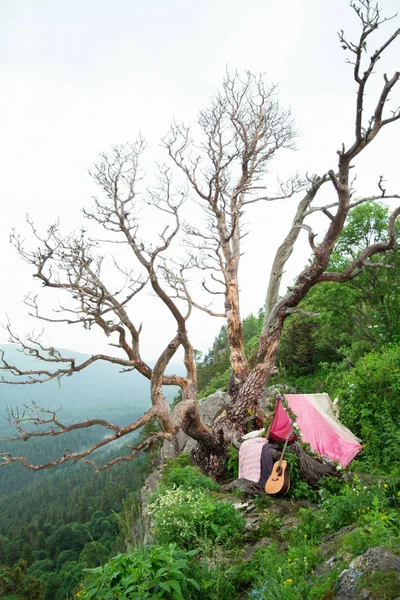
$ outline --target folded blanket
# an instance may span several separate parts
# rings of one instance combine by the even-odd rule
[[[239,478],[243,478],[257,483],[260,479],[261,473],[261,453],[264,446],[268,441],[264,438],[257,437],[255,438],[246,440],[241,444],[239,452]]]

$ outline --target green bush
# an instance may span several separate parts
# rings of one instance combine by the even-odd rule
[[[146,600],[150,598],[170,600],[232,600],[236,598],[235,583],[235,569],[226,565],[223,557],[219,557],[221,564],[210,566],[207,560],[203,560],[197,556],[197,551],[184,552],[176,547],[173,543],[167,546],[154,545],[135,550],[128,554],[121,554],[114,558],[106,566],[86,570],[87,575],[75,597],[83,599],[108,600]]]
[[[335,532],[343,527],[353,523],[357,523],[360,519],[374,508],[383,511],[388,507],[389,503],[386,484],[370,486],[363,485],[357,474],[350,478],[339,490],[329,491],[329,486],[320,488],[320,507],[318,511],[311,509],[299,509],[299,525],[298,530],[312,540],[319,541],[322,536]]]
[[[372,574],[365,574],[361,579],[358,585],[359,589],[367,589],[368,591],[373,593],[373,596],[382,600],[396,600],[400,595],[400,582],[397,573],[393,572],[376,572]]]
[[[173,543],[167,546],[151,546],[147,548],[138,549],[129,554],[119,554],[103,567],[87,570],[87,576],[83,586],[76,596],[84,599],[107,600],[137,600],[158,599],[185,600],[189,598],[201,598],[197,594],[202,588],[190,575],[191,567],[191,561],[195,552],[184,552],[178,549]]]
[[[314,569],[324,558],[315,546],[306,538],[304,538],[295,545],[289,546],[287,552],[281,552],[276,544],[272,544],[263,550],[258,552],[252,562],[255,582],[255,588],[248,597],[260,600],[305,600],[324,600],[330,597],[328,593],[332,591],[332,581],[335,574],[320,576],[314,575]]]
[[[189,490],[180,487],[167,490],[164,494],[159,495],[147,508],[147,513],[153,525],[153,532],[158,543],[163,544],[175,543],[180,547],[188,549],[196,547],[202,547],[209,542],[220,544],[228,547],[233,545],[242,538],[245,521],[235,509],[232,503],[215,501],[207,493],[197,490]]]
[[[203,388],[199,394],[200,398],[205,398],[220,389],[226,391],[231,373],[231,369],[230,367],[222,373],[212,378],[207,385]]]
[[[364,455],[370,465],[376,468],[388,470],[392,467],[394,462],[400,459],[400,345],[394,345],[389,347],[382,353],[373,352],[363,357],[351,371],[347,377],[342,396],[341,407],[341,418],[352,431],[361,438],[364,448]]]
[[[183,466],[176,464],[176,459],[173,461],[167,461],[170,463],[164,469],[162,478],[160,482],[160,489],[166,488],[179,487],[183,489],[194,489],[215,491],[221,487],[214,480],[204,475],[199,469],[189,465]]]
[[[227,449],[227,455],[228,455],[226,467],[227,469],[227,477],[230,479],[237,479],[239,472],[239,452],[233,445],[229,445]]]
[[[318,497],[318,493],[305,481],[299,467],[299,462],[297,457],[292,450],[289,449],[285,456],[289,466],[290,478],[290,483],[289,496],[298,499],[305,499],[312,502],[316,501]]]

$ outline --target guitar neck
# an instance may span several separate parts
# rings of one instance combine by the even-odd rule
[[[291,428],[286,438],[284,446],[279,460],[278,466],[281,467],[282,462],[283,460],[284,454],[286,450],[288,443],[289,438],[292,432],[292,430]]]

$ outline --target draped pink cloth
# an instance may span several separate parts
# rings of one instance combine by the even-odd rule
[[[297,417],[296,421],[302,435],[302,440],[310,444],[312,449],[322,455],[339,462],[346,467],[362,448],[357,439],[351,432],[337,421],[333,415],[333,411],[327,411],[332,403],[327,395],[286,394],[285,397],[291,410]],[[280,401],[272,423],[270,434],[270,439],[285,440],[291,429],[291,422]],[[320,395],[321,402],[317,402]]]
[[[259,481],[261,474],[261,454],[263,446],[267,443],[265,438],[256,437],[251,439],[246,440],[241,444],[239,452],[239,478],[244,478],[255,482]]]

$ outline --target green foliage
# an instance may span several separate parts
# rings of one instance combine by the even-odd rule
[[[22,600],[43,600],[45,597],[45,585],[38,579],[26,573],[26,562],[21,560],[11,568],[0,566],[0,597],[5,600],[5,598],[12,598]]]
[[[239,452],[233,445],[229,445],[227,449],[227,456],[228,456],[226,465],[227,469],[227,475],[228,479],[237,479],[239,472]]]
[[[354,556],[361,554],[368,548],[384,545],[393,547],[398,545],[400,539],[399,532],[399,526],[400,522],[398,512],[385,510],[381,506],[378,499],[375,499],[371,508],[363,509],[365,512],[361,512],[358,517],[358,528],[348,533],[343,542],[343,550]]]
[[[4,564],[0,586],[11,576],[27,586],[29,599],[64,600],[78,582],[82,568],[100,566],[113,552],[138,547],[133,553],[114,563],[112,574],[107,565],[93,571],[78,596],[91,592],[95,598],[137,597],[119,595],[122,588],[113,596],[112,586],[133,582],[135,566],[148,561],[142,573],[153,573],[160,556],[171,566],[180,560],[180,549],[199,548],[199,553],[188,556],[180,571],[195,582],[186,589],[177,576],[183,594],[192,599],[234,600],[256,583],[253,598],[325,600],[334,596],[335,572],[317,578],[312,571],[320,559],[318,545],[323,537],[349,524],[356,528],[337,538],[336,547],[342,554],[354,556],[374,544],[390,546],[398,544],[400,493],[400,420],[400,307],[399,250],[378,258],[395,265],[395,269],[366,269],[356,278],[344,285],[326,284],[312,287],[302,307],[321,314],[318,318],[310,319],[294,315],[286,321],[278,357],[280,372],[276,380],[295,386],[300,393],[327,391],[333,397],[339,394],[342,420],[362,439],[364,450],[353,466],[368,472],[387,473],[380,484],[361,483],[357,476],[344,481],[323,479],[317,489],[312,489],[302,480],[295,455],[287,453],[291,471],[291,498],[317,501],[319,508],[299,509],[299,525],[279,537],[279,553],[274,545],[262,551],[249,563],[235,562],[233,554],[243,534],[243,522],[231,505],[216,500],[218,485],[191,466],[189,454],[184,454],[165,466],[158,496],[154,499],[152,515],[156,542],[164,545],[143,548],[140,512],[135,509],[144,475],[151,467],[150,455],[97,476],[84,465],[51,473],[24,473],[23,480],[18,465],[0,472],[0,564]],[[341,270],[369,244],[386,238],[388,212],[386,207],[366,203],[351,212],[328,269]],[[223,326],[210,351],[202,358],[197,355],[200,397],[227,386],[230,370],[227,329]],[[243,321],[245,350],[251,367],[254,363],[263,316],[261,311],[258,316],[251,315]],[[268,506],[263,508],[258,536],[274,537],[281,521]],[[33,463],[49,459],[49,451],[63,454],[65,441],[60,438],[44,441],[31,456]],[[178,598],[178,586],[170,585],[145,590],[140,597]],[[238,463],[236,449],[229,447],[227,465],[231,478],[237,477]],[[387,580],[372,582],[384,599],[391,582]],[[0,597],[23,598],[23,590],[16,594],[0,587]],[[81,443],[80,439],[70,436],[68,447]],[[20,490],[22,480],[30,487]],[[150,422],[142,433],[155,425]],[[26,562],[17,564],[22,555]]]
[[[187,461],[184,453],[184,459],[177,458],[172,461],[167,461],[160,483],[160,488],[170,488],[174,486],[187,490],[191,489],[208,490],[218,490],[220,487],[214,480],[206,476],[197,468],[187,464],[186,466],[180,466]],[[189,457],[188,453],[185,454]]]
[[[117,556],[104,566],[89,570],[82,590],[77,593],[78,597],[85,599],[105,600],[124,599],[134,600],[159,599],[184,600],[188,598],[197,598],[196,591],[200,591],[201,587],[198,582],[191,577],[191,560],[195,552],[183,552],[172,543],[167,546],[152,546],[139,550],[135,550],[129,554],[121,554]]]
[[[353,557],[362,553],[369,547],[375,546],[398,547],[399,541],[399,512],[388,508],[388,486],[376,485],[370,488],[361,484],[357,475],[351,481],[352,485],[344,483],[338,494],[330,493],[327,486],[322,486],[320,508],[299,509],[299,526],[289,531],[287,547],[282,551],[275,543],[257,552],[249,566],[256,582],[256,587],[249,597],[261,600],[302,600],[302,598],[324,600],[334,597],[339,573],[345,568]],[[337,531],[349,523],[354,523],[355,529],[340,535],[332,541],[331,553],[337,557],[336,569],[316,575],[315,571],[318,564],[326,559],[319,546],[324,535]]]
[[[231,503],[221,501],[221,495],[204,488],[203,484],[195,490],[188,490],[181,487],[160,488],[157,497],[149,507],[155,545],[142,546],[130,554],[115,558],[103,567],[91,571],[78,597],[113,600],[117,598],[180,598],[178,588],[169,582],[174,579],[168,570],[171,556],[164,557],[172,547],[174,551],[173,563],[180,551],[185,552],[186,564],[181,570],[182,577],[195,583],[185,591],[181,588],[183,597],[193,600],[237,600],[253,588],[247,597],[262,600],[326,600],[334,597],[339,572],[348,566],[349,560],[371,546],[380,545],[394,548],[399,545],[399,516],[400,492],[395,479],[366,484],[362,475],[352,474],[340,480],[326,478],[320,481],[319,490],[311,492],[318,497],[318,508],[299,509],[299,524],[283,532],[281,518],[273,509],[274,500],[269,499],[270,506],[264,506],[262,499],[256,502],[261,518],[260,530],[253,535],[253,540],[268,536],[273,540],[270,545],[257,552],[249,563],[242,562],[238,549],[243,540],[243,521]],[[332,551],[338,558],[334,571],[316,573],[316,566],[325,559],[320,546],[323,537],[337,531],[350,523],[354,529],[336,537]],[[184,474],[189,467],[187,456],[168,462],[164,484],[176,480],[180,469]],[[157,561],[157,556],[163,556],[163,572]],[[292,469],[296,486],[296,468],[294,463]],[[158,582],[164,582],[164,575],[169,578],[165,587]],[[157,581],[154,575],[158,572],[162,575]],[[142,596],[133,595],[140,590]]]
[[[99,566],[105,563],[110,557],[110,553],[108,549],[101,543],[97,541],[93,541],[87,544],[86,544],[79,556],[79,562],[85,566],[90,568]],[[59,556],[58,562],[60,558]]]
[[[84,599],[113,600],[117,599],[144,600],[151,598],[160,598],[168,600],[233,600],[237,597],[238,573],[241,569],[225,563],[223,556],[218,555],[218,563],[199,557],[196,551],[184,552],[172,544],[166,546],[147,546],[128,554],[119,555],[102,568],[88,570],[84,584],[75,596]]]
[[[78,465],[70,469],[60,469],[47,473],[39,473],[39,480],[23,490],[14,492],[0,499],[0,563],[12,570],[22,556],[26,562],[26,577],[38,579],[41,586],[47,588],[44,597],[48,600],[64,600],[69,596],[81,577],[81,568],[102,565],[117,548],[118,524],[116,514],[122,510],[122,499],[130,494],[130,500],[137,503],[134,493],[142,484],[144,475],[140,472],[146,456],[136,462],[99,474],[86,465]],[[17,474],[22,481],[20,468]]]
[[[266,537],[272,537],[276,536],[281,529],[282,525],[282,520],[280,516],[272,512],[268,507],[264,506],[261,513],[262,517],[259,528],[254,537],[258,539],[262,539]]]
[[[395,572],[376,572],[372,574],[367,574],[363,576],[358,585],[359,589],[366,589],[371,592],[375,598],[379,598],[381,600],[396,600],[400,595],[400,582],[398,576]]]
[[[314,575],[314,569],[323,559],[316,546],[309,543],[307,539],[303,538],[295,545],[289,546],[286,552],[281,552],[276,544],[272,544],[266,548],[258,552],[252,562],[252,566],[255,576],[256,587],[249,597],[259,600],[303,600],[304,598],[316,600],[322,600],[328,598],[327,594],[332,588],[332,580],[323,576],[318,577]]]
[[[153,525],[153,532],[158,543],[163,544],[175,543],[180,547],[187,549],[199,547],[207,543],[221,544],[228,547],[233,545],[242,538],[245,522],[235,509],[232,503],[226,502],[220,502],[211,498],[209,494],[203,491],[173,487],[157,497],[147,508],[148,515]]]
[[[231,369],[229,365],[229,367],[219,375],[213,377],[205,387],[200,390],[199,394],[198,394],[200,398],[207,397],[215,392],[219,389],[226,391],[231,373]]]
[[[290,484],[289,497],[300,499],[305,499],[309,501],[316,501],[318,495],[316,491],[304,481],[300,470],[297,456],[289,448],[285,455],[285,460],[288,462],[290,475]]]
[[[371,466],[385,470],[390,469],[394,463],[400,459],[400,345],[392,345],[382,352],[373,352],[367,355],[357,363],[356,367],[351,371],[343,384],[343,391],[341,405],[341,416],[345,423],[363,440],[364,454]]]
[[[227,335],[227,329],[224,325],[215,339],[212,347],[201,362],[197,366],[199,397],[205,397],[219,389],[227,390],[227,385],[231,374],[229,349]],[[262,328],[263,314],[261,310],[257,317],[250,315],[243,320],[243,334],[245,345],[245,351],[250,365],[254,364],[254,360],[258,344],[258,338]]]
[[[343,483],[338,492],[331,492],[328,485],[321,485],[319,492],[320,498],[320,508],[317,512],[313,509],[300,509],[299,514],[300,518],[299,531],[314,541],[319,541],[322,536],[336,531],[347,525],[363,520],[374,510],[382,513],[389,505],[385,487],[379,484],[368,486],[362,483],[356,473],[347,483]]]

